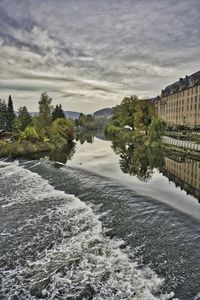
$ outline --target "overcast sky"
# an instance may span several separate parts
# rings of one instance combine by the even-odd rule
[[[13,98],[15,109],[25,104],[30,111],[36,111],[39,98],[42,91],[46,91],[54,99],[54,104],[61,103],[65,110],[72,110],[90,113],[98,109],[115,105],[119,103],[127,95],[135,94],[141,97],[156,96],[164,87],[185,76],[200,70],[200,0],[195,0],[0,0],[0,98],[7,99],[10,93]]]

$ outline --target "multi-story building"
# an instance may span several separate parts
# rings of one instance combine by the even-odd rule
[[[176,82],[168,86],[161,92],[161,96],[155,101],[155,105],[158,115],[158,117],[164,121],[169,125],[175,126],[178,125],[183,125],[193,127],[200,126],[200,71],[184,78],[181,78]]]

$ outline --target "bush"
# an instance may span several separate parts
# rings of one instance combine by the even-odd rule
[[[27,127],[24,131],[23,130],[20,134],[21,141],[26,140],[33,142],[37,142],[35,141],[39,140],[39,136],[34,127],[33,126],[31,127]]]

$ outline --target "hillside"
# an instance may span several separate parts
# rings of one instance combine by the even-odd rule
[[[66,117],[66,118],[77,119],[79,118],[80,113],[79,112],[71,111],[66,111],[64,112]]]
[[[113,111],[113,107],[111,108],[105,108],[97,111],[92,115],[97,118],[98,117],[104,117],[108,118],[111,117]]]

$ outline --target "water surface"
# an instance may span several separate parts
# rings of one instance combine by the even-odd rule
[[[200,299],[200,239],[198,187],[199,162],[194,160],[167,154],[168,156],[148,154],[130,144],[116,144],[102,139],[102,134],[94,138],[82,139],[62,153],[57,152],[40,159],[11,161],[0,161],[0,284],[0,299],[121,299],[172,299],[195,300]]]

